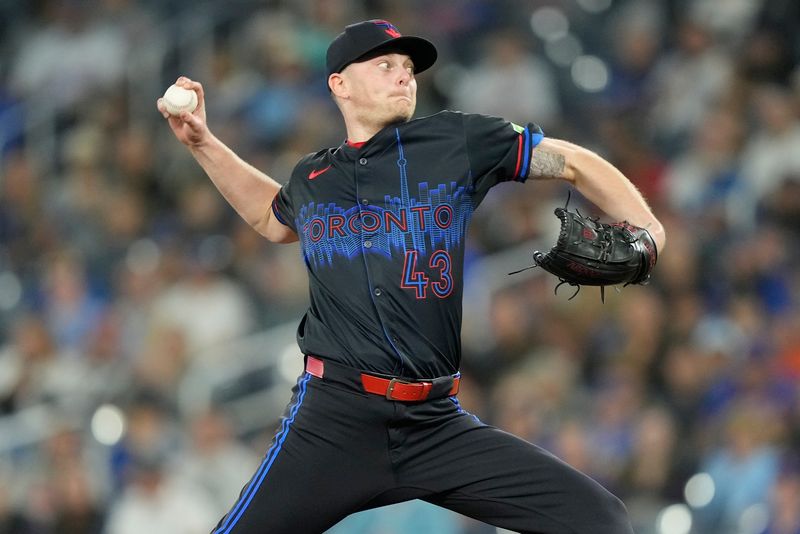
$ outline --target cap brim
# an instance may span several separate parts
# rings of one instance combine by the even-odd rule
[[[402,36],[380,44],[367,51],[351,63],[363,61],[380,53],[386,51],[396,51],[404,53],[410,57],[414,64],[414,70],[415,74],[425,71],[434,64],[438,56],[437,48],[431,42],[423,38],[412,36]]]

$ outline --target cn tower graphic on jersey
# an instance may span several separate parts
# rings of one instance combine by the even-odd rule
[[[458,185],[455,181],[430,188],[427,181],[418,183],[417,198],[412,197],[409,190],[405,156],[399,132],[396,128],[400,185],[400,197],[386,195],[382,206],[357,204],[346,210],[334,203],[318,204],[314,202],[304,205],[297,212],[296,223],[301,235],[303,252],[307,262],[317,265],[331,265],[335,256],[353,258],[362,250],[368,253],[380,253],[390,258],[395,251],[402,255],[409,251],[415,251],[423,257],[432,251],[439,249],[449,250],[462,242],[473,208],[472,199],[466,187]]]

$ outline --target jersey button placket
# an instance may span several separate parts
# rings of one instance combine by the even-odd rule
[[[365,249],[370,249],[373,245],[372,239],[369,239],[369,235],[364,234],[362,227],[362,244]],[[365,166],[368,162],[367,158],[362,157],[357,161],[361,166]],[[367,198],[362,198],[360,202],[362,206],[368,206],[369,202]],[[362,220],[362,226],[363,224],[363,218]]]
[[[379,221],[373,221],[373,217],[363,217],[367,213],[378,216],[375,211],[370,210],[370,196],[376,192],[372,190],[364,191],[370,185],[368,161],[367,157],[360,157],[355,165],[356,189],[356,205],[359,211],[361,226],[360,230],[361,250],[370,285],[383,282],[380,278],[376,279],[380,271],[372,269],[372,264],[376,260],[375,255],[367,252],[377,246],[375,239],[375,225],[380,226]],[[390,336],[385,324],[384,313],[382,309],[386,305],[384,291],[381,286],[374,286],[371,290],[377,310],[378,320],[381,324],[387,339],[394,349],[401,364],[403,363],[403,356],[397,351],[395,337]],[[368,221],[368,230],[364,229],[364,220]]]

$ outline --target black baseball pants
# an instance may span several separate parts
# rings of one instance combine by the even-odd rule
[[[485,424],[461,409],[455,396],[404,404],[363,392],[357,380],[346,375],[329,377],[331,365],[328,361],[324,380],[304,372],[293,390],[293,396],[270,447],[258,469],[228,514],[219,523],[212,534],[320,534],[353,512],[417,498],[511,531],[542,534],[633,534],[623,503],[594,481],[537,446]]]

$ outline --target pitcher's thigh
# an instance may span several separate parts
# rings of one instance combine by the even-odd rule
[[[272,534],[318,534],[358,509],[381,488],[382,479],[390,477],[381,466],[380,443],[368,450],[365,445],[383,437],[378,431],[361,422],[351,404],[360,402],[347,393],[329,391],[313,378],[299,381],[292,400],[266,454],[251,480],[245,485],[237,501],[211,534],[243,534],[268,532]],[[362,447],[361,455],[353,447]]]
[[[437,452],[438,462],[433,458],[424,465],[426,487],[437,489],[436,495],[428,500],[434,503],[493,525],[514,531],[542,534],[633,534],[624,504],[595,481],[539,447],[493,427],[480,424],[467,416],[456,423],[468,427],[452,433],[440,444]]]

